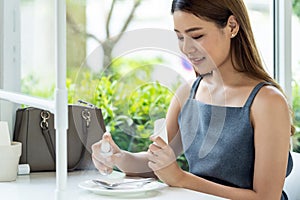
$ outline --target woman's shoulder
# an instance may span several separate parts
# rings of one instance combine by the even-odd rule
[[[193,85],[196,80],[196,78],[194,79],[190,79],[183,82],[177,89],[176,94],[182,96],[188,96],[191,90]]]
[[[187,80],[182,83],[177,89],[175,93],[174,98],[178,101],[183,105],[188,98],[190,94],[192,86],[196,79],[189,79],[191,80]]]
[[[283,93],[279,89],[272,85],[266,85],[260,89],[255,98],[252,105],[251,110],[251,121],[254,127],[258,128],[258,130],[265,133],[261,135],[266,135],[273,136],[277,134],[281,136],[281,135],[285,133],[288,135],[290,134],[290,128],[291,122],[289,105],[287,100]],[[257,134],[260,135],[262,134]]]
[[[273,85],[272,84],[268,84],[266,85],[260,89],[259,94],[258,92],[257,98],[261,101],[273,102],[273,101],[277,102],[278,101],[282,101],[286,102],[286,98],[282,92],[277,88]]]
[[[288,103],[286,98],[284,94],[277,88],[273,85],[268,84],[266,85],[260,89],[255,98],[253,103],[253,107],[255,108],[259,108],[259,110],[262,110],[262,108],[271,108],[275,109],[280,106],[288,107]]]
[[[193,79],[190,79],[183,81],[181,85],[179,86],[178,90],[185,89],[183,90],[190,89],[191,89],[192,86],[197,79],[195,78],[191,78]]]

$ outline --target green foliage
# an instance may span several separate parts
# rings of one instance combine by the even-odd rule
[[[296,132],[294,136],[293,137],[293,151],[298,152],[300,153],[300,84],[295,81],[293,81],[293,102],[294,120],[294,124],[296,127]]]
[[[293,5],[293,11],[296,15],[297,16],[300,18],[300,0],[293,0],[292,7]]]
[[[131,96],[129,100],[129,109],[128,111],[132,118],[136,124],[146,124],[152,118],[154,120],[165,117],[168,105],[170,102],[171,98],[173,94],[172,93],[168,91],[168,89],[156,82],[153,83],[144,85],[136,90]]]
[[[67,86],[69,94],[69,103],[75,103],[80,99],[84,100],[93,104],[96,104],[95,93],[99,83],[99,81],[96,76],[87,71],[81,71],[77,72],[80,73],[82,77],[69,77],[67,80]]]
[[[151,81],[151,76],[153,69],[152,65],[159,63],[161,59],[156,59],[145,61],[126,59],[118,59],[113,62],[111,66],[112,72],[111,76],[107,77],[101,77],[96,93],[96,105],[102,108],[106,120],[107,128],[112,134],[115,140],[122,149],[126,149],[133,152],[143,151],[146,150],[151,142],[149,138],[153,131],[153,123],[156,119],[165,117],[167,109],[173,95],[168,88],[165,87],[156,82]]]
[[[44,98],[49,99],[54,99],[54,95],[55,85],[53,84],[46,87],[41,88],[39,87],[40,83],[39,80],[32,75],[29,75],[21,80],[21,92],[28,95]]]
[[[299,83],[298,83],[295,81],[293,81],[293,108],[295,115],[295,124],[296,126],[300,127],[300,87]]]
[[[131,137],[132,137],[132,142],[128,148],[131,151],[137,152],[142,150],[146,150],[150,142],[149,138],[152,133],[154,128],[153,124],[155,120],[161,118],[165,117],[167,111],[167,107],[169,104],[172,97],[172,93],[165,87],[156,82],[151,84],[147,84],[137,88],[127,99],[127,106],[123,105],[120,110],[123,119],[123,123],[119,124],[120,129]]]
[[[183,154],[177,158],[177,162],[179,166],[183,169],[187,171],[189,171],[189,168],[186,158],[184,154]]]
[[[97,107],[101,107],[103,109],[103,113],[104,117],[106,120],[106,124],[107,124],[115,118],[116,116],[115,112],[118,108],[114,106],[113,101],[114,103],[114,99],[113,99],[116,89],[116,80],[111,80],[111,78],[109,77],[102,77],[101,76],[100,81],[96,89],[96,92],[94,100],[95,101],[94,103]]]

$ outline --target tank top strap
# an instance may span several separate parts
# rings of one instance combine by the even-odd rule
[[[266,85],[272,85],[271,83],[267,82],[259,82],[261,83],[257,84],[251,92],[245,104],[245,107],[250,107],[252,104],[255,97],[261,88],[265,86]]]
[[[201,76],[197,77],[197,78],[194,82],[191,89],[189,98],[192,99],[196,98],[195,97],[196,92],[199,85],[203,77]]]

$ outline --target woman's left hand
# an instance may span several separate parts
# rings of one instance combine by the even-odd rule
[[[176,157],[173,150],[160,136],[155,136],[157,137],[150,137],[150,139],[155,143],[152,143],[149,147],[147,154],[147,156],[149,160],[148,165],[154,172],[157,177],[162,181],[171,186],[179,186],[180,181],[183,175],[183,171],[178,165],[176,161]]]

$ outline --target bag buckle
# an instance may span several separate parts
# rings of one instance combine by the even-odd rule
[[[48,111],[41,111],[41,116],[42,120],[40,124],[40,127],[43,129],[48,129],[49,125],[48,127],[48,121],[47,121],[50,117],[50,112]]]
[[[91,120],[91,115],[89,110],[88,109],[84,109],[81,114],[83,119],[86,120],[86,125],[88,128]]]

